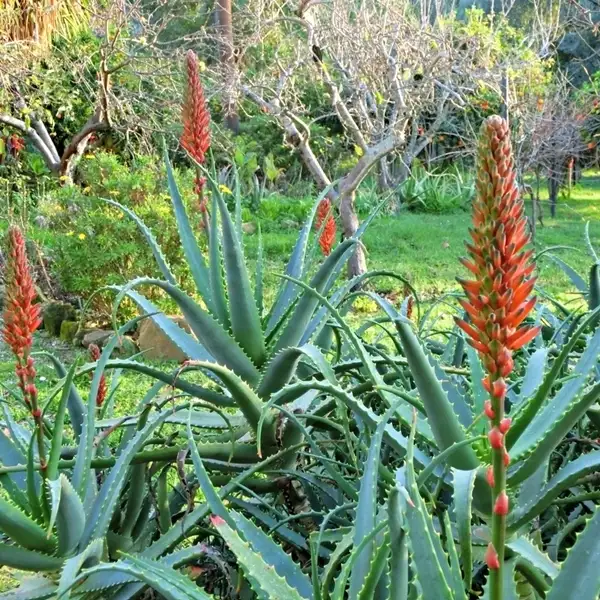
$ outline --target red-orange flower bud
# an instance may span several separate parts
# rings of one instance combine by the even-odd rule
[[[497,427],[493,427],[488,434],[488,438],[491,446],[495,449],[499,449],[503,448],[503,444],[504,436]]]
[[[493,470],[493,469],[490,465],[486,471],[486,478],[488,485],[492,488],[494,488],[495,484],[495,480]]]
[[[494,512],[495,514],[504,516],[508,514],[509,510],[509,499],[505,491],[501,491],[496,500],[494,507]]]
[[[487,400],[484,404],[484,412],[486,416],[490,419],[494,419],[495,417],[495,413],[492,407],[491,401]]]
[[[506,418],[502,419],[499,424],[499,429],[502,434],[506,434],[509,429],[511,425],[511,418]]]
[[[496,570],[500,568],[500,564],[499,562],[498,555],[491,541],[488,545],[485,555],[485,561],[489,569]]]

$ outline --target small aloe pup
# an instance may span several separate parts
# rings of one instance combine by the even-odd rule
[[[488,471],[487,480],[492,490],[493,515],[492,520],[492,539],[486,553],[486,560],[490,573],[490,600],[502,600],[502,568],[504,556],[506,517],[509,511],[509,501],[506,491],[506,471],[511,459],[506,450],[504,438],[512,422],[505,415],[506,379],[513,369],[512,353],[532,340],[538,334],[538,327],[520,326],[536,304],[536,297],[528,298],[534,287],[532,251],[525,249],[530,239],[523,204],[517,189],[508,126],[500,116],[491,116],[482,125],[478,156],[477,192],[473,210],[473,227],[470,232],[473,243],[466,243],[470,259],[462,259],[463,264],[475,277],[471,280],[459,280],[467,296],[461,303],[469,318],[469,322],[457,318],[457,324],[468,335],[468,341],[479,353],[486,372],[483,384],[490,396],[485,405],[485,414],[489,420],[489,440],[491,448],[492,464]]]

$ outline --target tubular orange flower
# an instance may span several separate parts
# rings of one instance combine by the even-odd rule
[[[330,199],[325,198],[321,201],[317,210],[316,221],[315,225],[317,230],[321,230],[321,234],[319,239],[319,243],[322,251],[325,256],[329,256],[330,253],[335,241],[336,231],[336,224]]]
[[[24,400],[36,423],[38,432],[38,449],[42,471],[45,467],[45,451],[42,413],[38,405],[38,393],[35,381],[36,373],[34,359],[30,356],[33,340],[33,334],[41,324],[40,312],[41,308],[35,301],[36,293],[27,257],[25,240],[19,227],[11,226],[8,232],[8,256],[6,270],[6,290],[5,307],[3,316],[4,324],[2,331],[3,339],[11,349],[16,359],[16,372]]]
[[[96,398],[96,404],[99,408],[102,406],[106,397],[107,388],[105,375],[103,374],[100,379],[98,390]],[[99,360],[101,354],[100,349],[97,345],[92,343],[88,348],[89,353],[92,360],[97,361]],[[90,378],[93,378],[93,373],[90,373]]]
[[[484,412],[490,422],[489,439],[492,457],[492,466],[487,476],[495,509],[492,518],[492,541],[486,554],[486,561],[490,571],[491,600],[502,600],[502,575],[506,521],[509,505],[505,488],[507,467],[510,460],[505,447],[504,435],[510,427],[511,421],[505,417],[506,378],[512,372],[514,365],[512,354],[533,339],[540,329],[522,324],[535,306],[536,298],[528,298],[535,286],[534,266],[531,262],[532,252],[524,250],[530,239],[523,205],[516,183],[508,125],[499,115],[486,118],[482,126],[478,156],[477,192],[473,207],[473,228],[469,231],[472,242],[465,244],[470,258],[460,260],[473,276],[472,280],[459,280],[467,298],[460,303],[468,316],[469,322],[457,318],[456,323],[464,332],[469,343],[478,351],[487,374],[482,383],[489,395]]]
[[[200,80],[197,57],[193,51],[189,50],[186,56],[187,80],[187,85],[182,112],[183,130],[180,140],[181,145],[198,164],[204,164],[210,144],[210,114],[207,108],[202,85]],[[203,215],[203,220],[207,211],[206,199],[203,192],[206,181],[198,168],[195,183],[195,191],[199,199],[199,208]]]

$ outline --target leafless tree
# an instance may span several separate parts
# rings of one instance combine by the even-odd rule
[[[388,185],[396,185],[406,177],[414,158],[433,140],[450,113],[462,111],[477,90],[485,86],[499,93],[503,67],[495,62],[489,41],[468,33],[452,16],[436,18],[437,3],[430,0],[370,0],[359,2],[344,0],[303,0],[293,5],[267,0],[257,0],[239,17],[240,31],[249,32],[237,45],[257,55],[276,39],[280,42],[275,54],[260,72],[251,76],[239,74],[237,83],[242,93],[275,119],[284,131],[286,141],[295,149],[318,186],[323,189],[333,183],[311,144],[312,115],[301,99],[302,86],[317,82],[330,102],[332,114],[340,121],[349,145],[356,147],[357,162],[332,188],[329,195],[338,207],[345,237],[355,235],[359,224],[354,205],[356,190],[372,168],[379,164],[382,178]],[[359,248],[350,263],[351,276],[365,271],[364,249]],[[392,159],[400,168],[391,169]]]

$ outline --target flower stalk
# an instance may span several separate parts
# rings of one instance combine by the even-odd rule
[[[6,295],[3,321],[2,337],[13,353],[16,361],[16,373],[25,404],[34,420],[36,428],[38,455],[43,475],[46,467],[43,416],[38,400],[38,393],[35,380],[36,376],[35,362],[31,354],[34,333],[41,324],[40,312],[41,308],[40,304],[35,302],[37,295],[31,274],[26,251],[26,242],[20,229],[16,226],[11,226],[8,232],[8,254],[6,270]]]
[[[207,108],[202,85],[200,80],[198,60],[196,55],[191,49],[186,55],[187,84],[182,111],[183,130],[180,140],[182,146],[196,163],[195,191],[197,195],[204,229],[209,231],[209,222],[207,200],[203,190],[207,180],[202,174],[200,166],[206,162],[206,154],[210,147],[210,114]]]
[[[506,472],[511,460],[505,446],[505,436],[512,422],[505,414],[505,400],[507,389],[507,378],[513,370],[513,352],[531,341],[539,333],[539,328],[521,325],[535,305],[536,297],[528,298],[534,286],[532,251],[524,249],[530,241],[524,209],[515,181],[515,174],[508,125],[500,116],[491,116],[482,124],[478,154],[477,192],[473,207],[473,228],[469,230],[473,242],[466,244],[469,256],[461,261],[474,277],[471,281],[459,279],[467,298],[461,301],[469,320],[456,319],[457,325],[466,333],[468,342],[478,351],[486,372],[483,384],[490,397],[485,403],[484,412],[489,421],[488,439],[491,447],[491,464],[486,477],[492,493],[492,539],[488,547],[485,558],[490,574],[490,600],[503,600],[502,574],[506,531],[506,519],[510,509],[510,502],[506,489]]]
[[[107,392],[107,387],[106,378],[103,373],[100,379],[97,393],[96,398],[96,405],[99,409],[103,405]],[[92,360],[97,361],[99,360],[101,355],[100,348],[95,344],[90,344],[88,348],[89,355]],[[90,379],[93,379],[93,371],[90,374]]]

